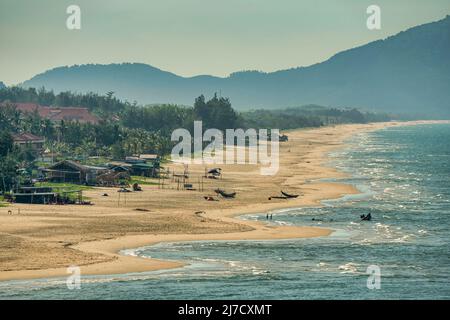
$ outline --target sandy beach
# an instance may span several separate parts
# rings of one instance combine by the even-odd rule
[[[67,276],[67,267],[74,265],[81,267],[82,274],[112,274],[140,272],[180,267],[181,263],[119,255],[120,250],[167,242],[198,240],[253,240],[302,238],[328,236],[333,230],[313,227],[271,226],[259,222],[239,220],[235,216],[250,213],[264,213],[276,209],[319,205],[321,200],[331,199],[359,192],[352,185],[318,181],[325,178],[339,178],[345,175],[327,164],[329,152],[344,146],[347,139],[356,134],[392,126],[427,123],[423,121],[347,125],[288,131],[289,141],[280,144],[280,169],[275,176],[262,176],[257,165],[220,165],[224,176],[220,179],[204,179],[203,191],[191,191],[177,190],[177,183],[169,179],[165,181],[164,189],[160,189],[155,179],[153,184],[143,185],[143,191],[120,196],[116,188],[94,188],[83,193],[95,205],[89,206],[79,206],[73,205],[55,206],[14,204],[0,208],[0,281],[8,280]],[[189,165],[190,182],[197,190],[205,169],[205,165]],[[218,198],[220,201],[205,201],[204,196],[216,196],[213,191],[218,188],[238,193],[235,199]],[[295,199],[269,199],[270,196],[279,195],[280,190],[301,195]],[[178,173],[183,173],[183,165],[170,163],[166,166]]]

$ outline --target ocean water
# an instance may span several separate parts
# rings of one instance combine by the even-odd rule
[[[64,279],[52,279],[0,282],[0,299],[302,299],[450,299],[450,124],[395,127],[357,135],[350,140],[348,147],[332,154],[331,164],[349,173],[351,177],[339,181],[354,184],[362,193],[324,202],[322,207],[282,210],[273,212],[272,224],[307,225],[328,227],[334,230],[332,236],[312,239],[273,241],[229,241],[169,243],[127,251],[123,253],[186,262],[186,267],[171,270],[136,274],[82,277],[81,290],[69,290]],[[379,289],[369,289],[367,267],[376,265],[381,272]],[[241,218],[265,221],[265,212],[260,215],[248,215]],[[373,221],[360,221],[359,215],[372,212]]]

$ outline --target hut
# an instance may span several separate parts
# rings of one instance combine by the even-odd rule
[[[62,190],[56,191],[51,187],[20,187],[16,192],[12,194],[12,201],[16,203],[31,204],[86,204],[82,199],[82,190],[70,190],[66,191]]]
[[[44,142],[45,142],[44,138],[34,135],[30,133],[21,133],[19,134],[13,134],[13,140],[16,145],[23,151],[27,149],[27,148],[36,155],[39,155],[43,150]]]
[[[125,164],[129,166],[129,171],[131,175],[151,177],[156,177],[159,175],[160,165],[160,158],[156,155],[143,155],[139,157],[135,156],[131,157],[126,157]]]
[[[57,193],[55,193],[51,187],[23,187],[18,189],[16,193],[13,194],[14,201],[17,203],[38,204],[45,204],[54,203],[57,198]]]
[[[133,165],[132,163],[131,170],[132,174],[137,176],[154,177],[156,176],[155,169],[153,165],[154,164],[144,163],[134,163]]]
[[[47,180],[51,182],[66,183],[82,184],[89,185],[95,185],[97,182],[97,177],[108,172],[107,168],[83,165],[77,162],[69,160],[64,160],[53,165],[48,168],[41,170],[46,174]]]
[[[120,186],[128,183],[131,178],[128,172],[129,171],[118,171],[112,170],[100,175],[98,175],[97,180],[97,185],[101,186],[110,187]],[[114,169],[119,168],[118,166]]]

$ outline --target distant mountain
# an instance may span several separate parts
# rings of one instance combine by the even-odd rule
[[[6,87],[4,83],[1,81],[0,82],[0,89],[4,88],[5,87]]]
[[[209,76],[183,77],[143,64],[134,64],[86,65],[56,68],[35,76],[21,85],[28,87],[44,87],[57,91],[70,90],[80,92],[92,91],[102,93],[113,91],[120,98],[145,104],[149,103],[174,103],[191,105],[195,97],[201,94],[210,95],[217,92],[230,98],[234,107],[239,109],[262,108],[280,108],[305,104],[315,104],[364,108],[383,111],[417,113],[450,116],[450,15],[445,19],[415,27],[391,37],[338,53],[327,61],[310,66],[268,73],[248,71],[234,73],[225,78]]]

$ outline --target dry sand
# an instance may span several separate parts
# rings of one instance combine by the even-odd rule
[[[348,125],[291,131],[288,142],[280,143],[280,169],[276,176],[262,176],[257,165],[221,165],[224,177],[218,180],[204,179],[204,191],[178,191],[176,182],[165,180],[165,189],[159,189],[157,185],[143,185],[143,191],[119,195],[116,188],[94,188],[84,193],[95,205],[91,206],[54,206],[14,204],[7,207],[0,207],[0,280],[5,280],[67,276],[66,268],[72,265],[80,266],[82,274],[114,274],[149,271],[158,269],[181,267],[181,263],[119,255],[117,251],[168,241],[210,240],[281,239],[328,236],[333,230],[312,227],[272,226],[252,221],[243,221],[233,217],[245,213],[263,213],[274,209],[318,205],[321,201],[359,192],[352,186],[339,183],[322,182],[318,179],[343,177],[344,174],[326,165],[327,153],[344,145],[345,140],[356,133],[365,132],[391,126],[424,123],[418,121],[405,123],[390,122],[386,123]],[[238,193],[236,199],[222,199],[212,202],[204,200],[205,195],[215,196],[213,190],[218,187]],[[190,183],[198,189],[198,181],[205,171],[205,165],[189,165]],[[279,194],[281,189],[291,193],[301,193],[300,198],[287,200],[277,199],[268,200],[269,196]],[[179,173],[183,173],[183,165],[170,163],[169,167]],[[7,215],[10,209],[14,215]],[[139,211],[135,209],[144,209],[149,211]]]

